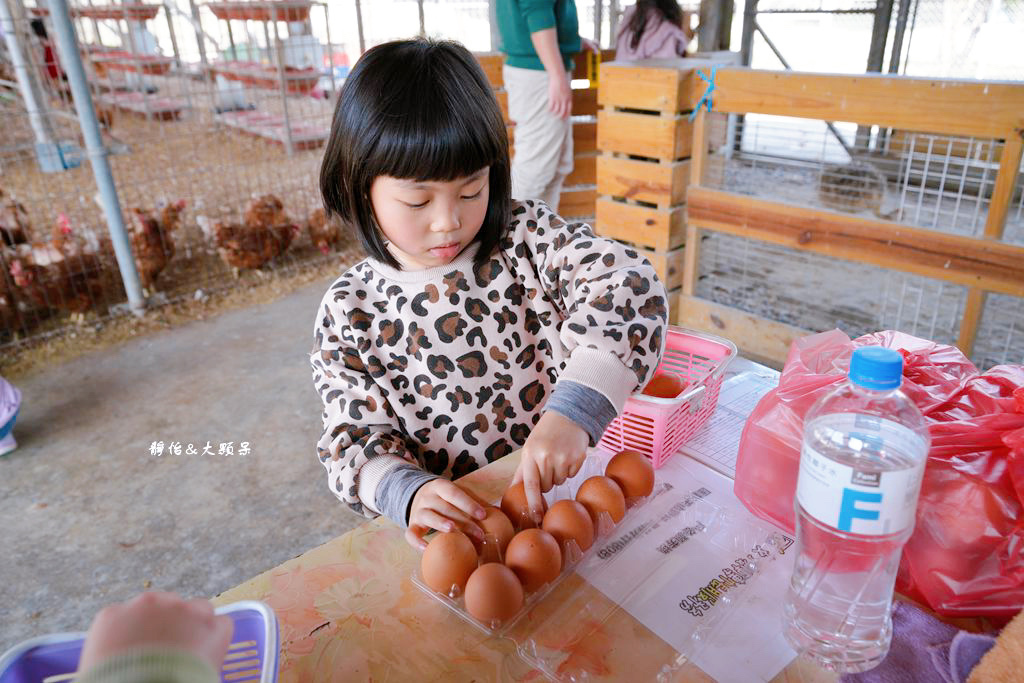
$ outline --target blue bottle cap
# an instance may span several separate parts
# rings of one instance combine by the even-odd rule
[[[903,356],[895,350],[881,347],[861,347],[854,351],[851,359],[848,377],[855,384],[864,388],[876,390],[883,390],[896,389],[900,387],[902,379]]]

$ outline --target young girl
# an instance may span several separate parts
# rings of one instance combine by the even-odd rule
[[[689,26],[689,14],[681,10],[676,0],[637,0],[635,5],[626,9],[620,20],[616,41],[616,60],[625,61],[652,58],[672,58],[685,56],[688,42],[694,36]]]
[[[408,542],[422,549],[424,532],[459,528],[481,539],[482,506],[450,481],[521,448],[523,458],[514,480],[524,480],[531,508],[540,510],[540,493],[576,474],[587,450],[621,410],[628,395],[649,380],[661,357],[667,297],[651,266],[633,250],[595,235],[585,223],[568,224],[542,202],[511,200],[507,133],[495,97],[474,57],[457,43],[416,40],[382,44],[363,54],[341,91],[321,169],[321,189],[327,210],[356,231],[368,256],[332,283],[318,310],[311,358],[314,382],[324,404],[323,431],[317,450],[333,493],[355,511],[371,517],[382,513],[407,529]]]

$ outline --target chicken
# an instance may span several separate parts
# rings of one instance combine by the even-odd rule
[[[129,210],[128,230],[139,278],[145,293],[148,296],[160,273],[165,269],[175,252],[175,247],[171,234],[180,224],[180,213],[184,206],[184,202],[180,201],[163,207],[156,218],[151,211],[140,208],[133,208]]]
[[[299,231],[299,226],[292,224],[275,227],[252,226],[248,224],[228,223],[217,222],[213,226],[215,242],[222,260],[235,270],[236,278],[240,269],[257,269],[284,252]]]
[[[167,232],[174,232],[181,224],[181,214],[187,205],[185,200],[178,201],[162,205],[158,219],[163,228]]]
[[[0,189],[0,242],[6,246],[28,243],[29,239],[28,234],[30,230],[28,212],[23,205]]]
[[[12,277],[15,293],[41,309],[61,309],[70,312],[78,323],[84,320],[84,312],[104,302],[104,281],[102,268],[97,256],[83,253],[73,260],[66,259],[62,252],[50,245],[19,244],[8,258],[8,271]]]
[[[0,244],[0,264],[2,268],[0,272],[0,342],[4,339],[8,333],[15,333],[22,328],[21,314],[13,294],[13,281],[8,272],[8,254],[13,256],[14,252]]]
[[[307,221],[306,225],[312,244],[326,256],[333,247],[340,243],[342,235],[341,225],[335,217],[328,218],[324,209],[320,208],[311,213]]]
[[[243,223],[211,222],[204,217],[200,217],[200,225],[206,235],[212,238],[223,261],[233,269],[237,278],[240,269],[257,269],[286,251],[300,230],[299,226],[291,223],[283,210],[283,203],[271,194],[250,201],[244,213]]]
[[[283,202],[274,195],[268,194],[250,200],[246,207],[243,217],[244,223],[250,226],[272,227],[289,225],[290,221],[283,209]]]
[[[101,239],[92,228],[81,228],[78,232],[74,230],[67,215],[61,212],[51,230],[50,244],[61,252],[67,257],[72,258],[84,253],[97,255],[102,252],[108,254],[113,253],[109,237]]]

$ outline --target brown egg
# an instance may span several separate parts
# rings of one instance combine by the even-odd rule
[[[515,534],[514,528],[510,520],[499,508],[492,506],[486,506],[485,508],[487,515],[484,519],[477,522],[486,535],[495,537],[497,544],[497,548],[503,557],[509,543]],[[476,543],[479,548],[480,543]]]
[[[645,387],[642,392],[642,394],[654,397],[665,398],[675,398],[685,390],[687,384],[676,376],[669,373],[656,374]]]
[[[477,567],[478,560],[476,551],[468,536],[459,531],[435,534],[421,557],[421,570],[424,581],[432,590],[449,595],[464,591],[469,577]]]
[[[568,540],[574,540],[581,551],[585,552],[593,543],[595,533],[594,524],[586,509],[579,503],[570,499],[557,501],[548,511],[543,518],[542,529],[553,535],[561,548]]]
[[[502,497],[500,504],[501,509],[512,523],[515,528],[520,529],[535,528],[537,525],[530,514],[523,481],[508,488]],[[542,516],[547,505],[542,502]]]
[[[583,483],[577,493],[576,500],[586,508],[593,522],[597,527],[599,520],[599,516],[602,511],[608,513],[613,523],[618,523],[625,514],[625,498],[619,486],[610,478],[603,476],[592,476]]]
[[[533,528],[519,532],[508,545],[505,563],[516,575],[527,592],[531,592],[556,578],[560,574],[562,563],[561,550],[558,543],[551,534],[541,529]]]
[[[605,471],[605,475],[616,482],[620,487],[626,498],[643,497],[648,496],[653,491],[655,480],[654,469],[649,459],[641,453],[631,450],[624,450],[613,457],[608,464]]]
[[[504,621],[515,615],[523,605],[524,597],[522,585],[513,571],[506,566],[499,563],[486,563],[476,569],[470,577],[466,586],[465,597],[466,610],[476,619],[487,624],[495,620]]]

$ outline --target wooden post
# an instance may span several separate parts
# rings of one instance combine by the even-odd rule
[[[707,111],[700,109],[694,123],[694,135],[690,168],[690,186],[698,186],[702,184],[708,152],[707,138],[708,120]],[[688,296],[694,296],[696,287],[698,263],[699,239],[697,227],[688,221],[686,234],[683,282],[683,295]]]
[[[998,240],[1002,238],[1007,214],[1012,201],[1015,184],[1022,157],[1022,138],[1024,130],[1018,129],[1007,138],[1003,149],[1001,161],[990,201],[984,236],[989,239]],[[957,345],[966,356],[972,355],[987,296],[986,291],[973,286],[968,291],[963,318],[961,322]]]

